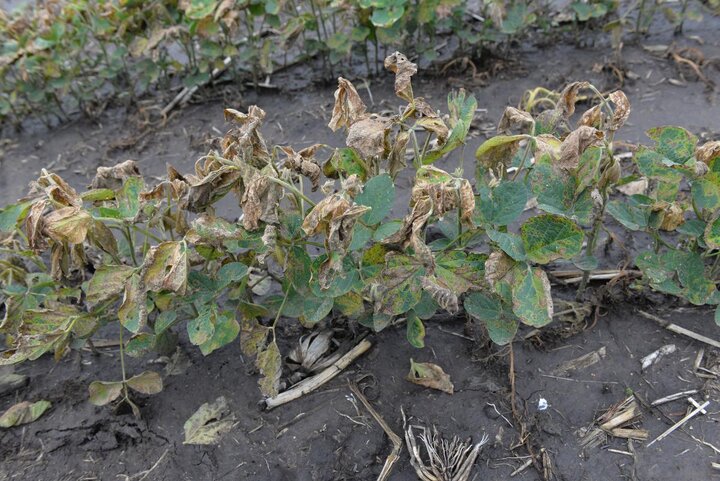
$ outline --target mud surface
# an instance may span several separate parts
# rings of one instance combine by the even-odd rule
[[[366,395],[395,432],[402,433],[401,405],[414,421],[437,425],[443,433],[479,440],[484,432],[490,436],[470,479],[506,479],[527,460],[525,448],[517,447],[518,429],[510,411],[507,351],[493,351],[476,338],[476,327],[461,320],[428,322],[425,349],[413,349],[405,340],[404,327],[390,328],[371,338],[374,347],[338,378],[317,392],[273,411],[262,411],[253,368],[234,343],[206,358],[183,338],[180,343],[190,362],[184,373],[165,377],[165,391],[142,400],[142,420],[87,403],[87,386],[93,379],[112,380],[120,377],[118,349],[104,347],[99,355],[86,350],[75,351],[58,363],[47,357],[15,368],[30,378],[28,386],[0,397],[0,412],[18,401],[48,399],[53,408],[35,423],[0,432],[0,480],[374,480],[392,446],[381,429],[349,392],[346,380],[365,379]],[[524,415],[534,449],[545,448],[557,480],[700,480],[719,475],[710,467],[720,454],[698,440],[720,447],[720,393],[708,389],[709,412],[654,446],[612,438],[602,446],[582,452],[577,431],[631,391],[648,401],[679,391],[702,388],[706,380],[693,375],[693,362],[702,345],[671,333],[637,314],[638,302],[631,301],[621,285],[613,294],[621,303],[607,302],[596,322],[589,318],[571,337],[562,338],[560,329],[523,341],[523,330],[514,346],[517,398],[525,401]],[[224,128],[221,108],[260,105],[268,114],[264,133],[270,143],[300,147],[318,142],[341,146],[342,138],[328,130],[333,88],[310,85],[298,91],[251,92],[190,106],[171,115],[166,123],[143,123],[142,116],[109,111],[97,122],[82,120],[51,131],[38,129],[9,137],[0,164],[0,200],[3,204],[20,198],[42,167],[49,167],[77,186],[86,185],[97,167],[133,158],[138,161],[147,178],[162,176],[167,162],[186,172]],[[618,87],[618,78],[606,66],[614,60],[600,42],[597,47],[551,46],[521,49],[485,65],[491,74],[472,78],[471,72],[450,70],[441,78],[420,75],[414,90],[439,107],[452,87],[463,86],[474,93],[483,112],[477,117],[462,163],[470,176],[474,149],[493,129],[505,106],[517,104],[524,90],[540,85],[555,89],[573,80],[590,80],[603,90]],[[720,57],[720,37],[716,20],[689,31],[705,41],[702,45],[690,38],[661,35],[624,48],[621,68],[632,73],[623,86],[634,108],[620,139],[631,143],[646,142],[643,131],[654,125],[679,124],[708,139],[720,136],[720,110],[713,89],[668,59],[647,51],[641,45],[676,44],[700,49],[707,59]],[[225,395],[238,422],[217,447],[183,446],[183,423],[201,404]],[[684,308],[661,296],[650,296],[641,307],[714,339],[720,338],[711,310]],[[411,359],[439,363],[450,375],[457,391],[453,396],[420,388],[404,380]],[[642,427],[654,438],[686,414],[687,402],[678,401],[655,408],[643,407]],[[358,89],[369,104],[371,91],[375,110],[396,110],[391,84],[386,76]],[[593,366],[559,377],[551,374],[562,363],[605,346],[606,357]],[[678,349],[645,372],[640,371],[641,357],[671,342]],[[390,480],[416,480],[404,450]],[[410,177],[401,179],[396,207],[399,214],[406,207]],[[130,362],[130,372],[162,367],[145,360]],[[544,479],[532,466],[512,479]],[[719,70],[711,65],[705,70],[709,80],[720,81]],[[440,167],[453,170],[461,161],[457,156]],[[622,259],[607,257],[603,265],[614,268]],[[540,397],[550,406],[538,411]],[[645,240],[636,238],[633,247],[640,248]],[[719,354],[708,348],[706,358]]]

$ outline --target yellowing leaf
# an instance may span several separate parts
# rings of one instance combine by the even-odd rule
[[[127,380],[127,385],[132,389],[143,394],[151,395],[156,394],[162,391],[163,387],[162,377],[156,372],[150,371],[146,371],[138,375],[134,376]]]
[[[93,381],[89,387],[89,400],[93,405],[102,406],[108,404],[118,398],[122,392],[122,382],[113,382]]]
[[[258,354],[256,361],[256,365],[260,371],[263,377],[260,379],[259,384],[262,394],[268,397],[272,397],[277,395],[279,390],[279,385],[282,367],[281,355],[277,345],[273,340],[263,351]]]
[[[184,423],[184,430],[185,438],[182,444],[207,445],[218,444],[222,435],[230,431],[234,424],[235,417],[231,414],[225,397],[221,396],[212,403],[205,403],[199,407],[197,411]]]
[[[43,222],[46,235],[56,241],[61,243],[80,244],[84,241],[93,220],[89,213],[78,207],[65,207],[52,212],[45,217]]]
[[[146,289],[150,291],[156,291],[167,290],[184,295],[187,283],[187,247],[185,241],[168,241],[160,244],[152,248],[147,255],[143,267],[143,279]]]
[[[34,403],[26,402],[28,401],[21,402],[12,406],[4,413],[0,417],[0,427],[5,428],[27,424],[35,421],[45,412],[50,408],[51,403],[45,400],[41,400]]]

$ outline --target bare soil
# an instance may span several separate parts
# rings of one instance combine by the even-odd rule
[[[368,399],[398,434],[402,428],[401,410],[447,434],[479,439],[484,432],[490,436],[470,479],[505,479],[527,460],[526,448],[517,445],[519,428],[510,411],[508,351],[489,348],[479,327],[464,319],[429,321],[425,348],[417,351],[406,342],[404,326],[392,327],[370,338],[375,346],[334,381],[313,394],[269,412],[262,410],[252,362],[243,358],[236,342],[206,358],[181,335],[180,346],[191,362],[183,374],[165,377],[163,393],[142,399],[142,419],[89,404],[86,386],[95,379],[112,380],[120,377],[118,348],[103,348],[98,356],[87,350],[74,351],[56,364],[49,356],[15,369],[29,377],[29,385],[0,397],[0,413],[18,401],[48,399],[53,408],[32,425],[0,431],[0,480],[350,480],[375,480],[392,445],[361,404],[353,404],[346,381],[363,379]],[[622,283],[607,291],[598,284],[592,286],[603,304],[596,319],[588,318],[567,338],[567,324],[558,323],[539,338],[522,339],[528,330],[521,331],[514,346],[516,396],[526,405],[522,413],[534,452],[544,449],[551,461],[553,475],[559,480],[704,480],[719,476],[710,466],[720,455],[698,439],[720,448],[720,391],[703,390],[711,402],[707,413],[652,447],[612,438],[601,447],[582,451],[577,430],[589,426],[600,412],[634,392],[647,402],[675,392],[703,388],[706,380],[693,375],[693,362],[702,344],[673,334],[637,314],[639,307],[710,337],[720,339],[711,309],[686,307],[666,297],[645,293],[640,297]],[[79,120],[51,131],[35,128],[18,135],[9,133],[0,165],[0,200],[3,204],[21,198],[41,168],[49,166],[77,187],[88,183],[96,167],[135,158],[148,178],[164,175],[167,162],[186,172],[224,130],[221,108],[260,105],[268,114],[264,132],[270,143],[299,147],[318,142],[341,146],[342,138],[327,129],[334,88],[298,81],[304,72],[288,72],[272,81],[278,85],[302,85],[302,89],[242,93],[225,86],[226,99],[197,103],[173,114],[165,123],[142,123],[140,115],[108,110],[98,122]],[[493,129],[505,106],[517,104],[524,90],[540,85],[556,89],[573,80],[589,80],[605,90],[619,86],[617,77],[606,67],[614,58],[602,47],[549,46],[520,48],[478,67],[487,77],[451,70],[442,76],[417,76],[415,92],[440,107],[449,89],[463,85],[475,94],[484,113],[478,116],[462,161],[468,176],[472,176],[473,151]],[[707,59],[720,58],[719,22],[709,21],[689,32],[704,41],[662,33],[625,48],[621,68],[634,74],[622,86],[634,107],[629,126],[622,131],[621,141],[646,142],[643,131],[657,125],[678,124],[707,139],[720,137],[720,111],[714,90],[669,59],[644,50],[642,46],[675,43],[701,50]],[[238,422],[216,447],[183,446],[183,423],[201,404],[225,395]],[[457,391],[451,396],[406,382],[410,358],[440,364],[450,375]],[[655,408],[644,407],[641,425],[653,439],[686,414],[687,402],[677,401]],[[550,374],[559,364],[602,347],[608,352],[602,362],[562,377]],[[647,238],[622,236],[602,263],[606,267],[618,267],[625,260],[625,252],[646,247]],[[376,110],[393,109],[392,85],[386,77],[368,82]],[[639,359],[669,342],[678,350],[642,373]],[[395,481],[416,479],[405,450],[390,479]],[[399,216],[407,204],[409,177],[401,180],[396,208]],[[131,362],[130,372],[162,368],[148,359]],[[539,480],[544,476],[531,466],[512,479]],[[708,80],[720,82],[719,70],[709,64],[705,70]],[[298,329],[288,323],[286,353]],[[453,170],[461,160],[454,157],[440,167]],[[537,408],[541,397],[550,405],[544,411]],[[706,358],[720,355],[708,347]],[[112,339],[111,329],[100,334]],[[360,92],[370,104],[367,89]],[[620,454],[607,448],[636,454]]]

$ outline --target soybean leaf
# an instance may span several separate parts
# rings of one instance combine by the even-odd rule
[[[25,401],[12,406],[0,416],[0,427],[5,428],[27,424],[35,421],[51,407],[51,403],[45,400],[42,400],[32,403]]]
[[[113,382],[93,381],[89,387],[89,400],[93,405],[102,406],[108,404],[118,398],[122,392],[122,382]]]
[[[248,274],[248,267],[240,262],[231,262],[223,265],[218,271],[216,277],[218,281],[218,289],[222,289],[226,287],[230,284],[241,280]]]
[[[162,391],[163,387],[162,377],[156,372],[150,371],[146,371],[127,380],[128,387],[140,393],[150,395],[156,394]]]
[[[513,311],[518,318],[524,323],[536,327],[542,327],[552,321],[553,311],[553,303],[550,290],[550,284],[546,274],[541,268],[534,268],[532,269],[518,269],[512,287]]]
[[[391,211],[395,197],[395,187],[392,178],[387,173],[371,178],[364,186],[363,191],[356,196],[355,203],[373,208],[361,217],[361,222],[369,225],[373,225],[382,221]]]
[[[331,297],[318,298],[313,296],[309,296],[305,298],[303,309],[303,317],[304,323],[311,326],[325,318],[332,310],[334,303],[334,299]]]
[[[205,403],[199,407],[197,411],[184,423],[184,430],[185,438],[182,444],[207,445],[218,444],[222,435],[231,430],[235,421],[234,416],[230,414],[230,410],[225,398],[222,396],[212,403]]]
[[[476,209],[480,212],[483,221],[490,224],[503,226],[508,225],[515,221],[522,214],[528,199],[528,193],[525,184],[518,182],[513,182],[504,180],[493,189],[481,188],[479,192],[479,202]]]
[[[408,312],[407,319],[407,329],[406,336],[408,341],[413,347],[422,348],[425,346],[424,340],[425,336],[425,327],[420,319],[415,312],[412,310]]]
[[[606,209],[609,214],[624,226],[631,230],[644,230],[648,228],[650,220],[650,211],[645,201],[647,197],[638,194],[629,197],[623,200],[614,200],[609,202]]]
[[[411,382],[422,386],[443,391],[449,394],[453,394],[454,388],[449,375],[443,371],[441,367],[432,363],[417,363],[411,358],[411,367],[406,379]]]
[[[580,253],[583,241],[583,231],[574,223],[566,218],[550,214],[544,214],[530,219],[521,226],[521,235],[527,258],[534,262],[545,264],[559,258],[571,258]]]
[[[238,336],[240,332],[240,326],[232,311],[223,311],[216,316],[212,336],[206,341],[199,346],[202,353],[206,356],[215,351],[233,342]]]
[[[532,170],[531,181],[532,189],[537,198],[539,208],[549,213],[562,215],[575,220],[584,225],[589,225],[592,212],[592,201],[589,188],[578,192],[576,188],[577,182],[573,176],[567,173],[557,172],[549,165],[541,162]]]
[[[493,230],[488,230],[487,233],[488,237],[493,241],[508,255],[513,259],[517,261],[525,261],[526,256],[522,238],[516,234],[504,232],[500,232]]]
[[[439,148],[428,151],[421,161],[425,165],[431,164],[448,153],[465,143],[477,106],[477,101],[473,95],[466,96],[465,90],[461,89],[457,92],[448,95],[448,106],[450,113],[450,124],[452,128],[447,140]]]
[[[666,126],[653,128],[645,132],[648,136],[657,142],[655,149],[658,153],[664,156],[666,160],[664,161],[667,165],[680,164],[684,163],[694,155],[695,147],[697,143],[697,137],[681,127]]]
[[[257,356],[256,361],[256,365],[262,376],[258,383],[262,394],[268,397],[272,397],[278,394],[282,365],[281,355],[277,344],[273,341],[262,351]]]
[[[131,275],[135,272],[135,268],[119,265],[101,265],[95,272],[93,276],[88,283],[86,294],[86,299],[89,307],[92,307],[113,297],[123,292],[126,282]]]
[[[214,336],[217,314],[216,306],[205,306],[199,313],[198,316],[191,320],[187,324],[187,330],[190,341],[195,345],[201,345],[206,343]]]

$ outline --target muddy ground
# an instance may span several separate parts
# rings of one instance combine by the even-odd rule
[[[18,401],[48,399],[53,408],[34,424],[0,431],[0,480],[374,480],[392,447],[384,433],[358,402],[354,404],[346,381],[361,378],[375,383],[365,394],[394,431],[401,433],[401,407],[417,421],[436,425],[443,433],[479,440],[484,432],[491,436],[469,479],[510,479],[510,474],[526,461],[527,450],[517,445],[518,430],[510,412],[507,351],[492,350],[478,338],[479,329],[463,319],[428,322],[425,348],[417,351],[405,341],[405,327],[390,328],[370,338],[375,346],[339,377],[315,393],[270,412],[262,411],[252,364],[234,343],[206,358],[183,338],[180,343],[190,362],[184,373],[166,377],[162,394],[142,399],[142,420],[89,404],[86,387],[92,380],[120,378],[117,348],[102,349],[99,356],[85,350],[74,351],[58,363],[47,357],[15,368],[30,379],[27,386],[0,397],[0,412]],[[591,317],[571,336],[563,339],[561,326],[540,337],[514,343],[517,398],[522,401],[533,448],[546,450],[557,480],[699,480],[720,478],[710,463],[720,461],[720,454],[701,440],[720,448],[720,391],[704,390],[711,402],[707,413],[652,447],[613,438],[600,447],[582,451],[577,431],[631,391],[647,401],[687,389],[702,389],[706,380],[693,375],[693,362],[703,345],[668,332],[636,312],[639,307],[713,338],[720,339],[711,309],[685,307],[660,295],[638,297],[620,284],[604,300],[595,323]],[[87,183],[96,167],[135,158],[147,177],[162,176],[167,162],[186,172],[208,148],[208,141],[224,132],[221,108],[258,104],[269,113],[264,130],[269,143],[300,147],[318,142],[341,146],[342,138],[326,128],[332,106],[333,87],[309,83],[302,69],[271,79],[277,85],[292,85],[298,89],[239,93],[227,85],[215,90],[226,95],[225,100],[207,100],[174,113],[165,123],[142,124],[142,116],[117,109],[106,112],[98,121],[79,120],[50,131],[35,126],[20,135],[6,133],[0,169],[0,201],[5,204],[22,196],[41,168],[48,166],[78,187]],[[477,96],[480,109],[463,162],[470,178],[474,148],[492,131],[506,104],[516,105],[524,90],[540,85],[556,89],[573,80],[590,80],[603,89],[618,87],[618,78],[602,67],[614,61],[599,39],[595,47],[581,49],[569,44],[516,48],[505,57],[479,67],[491,74],[473,79],[469,71],[452,71],[440,77],[418,74],[414,91],[440,107],[449,89],[463,85]],[[674,38],[665,32],[624,48],[622,68],[632,73],[623,86],[634,108],[628,125],[618,137],[630,143],[647,141],[642,132],[653,125],[678,124],[707,139],[720,137],[720,109],[713,89],[669,60],[642,47],[673,42],[701,50],[707,59],[720,58],[717,20],[692,27],[687,36]],[[183,423],[201,404],[225,395],[238,422],[216,447],[183,446]],[[452,396],[418,387],[404,380],[411,359],[439,363],[450,375],[457,391]],[[687,402],[678,401],[656,408],[643,407],[642,427],[654,438],[686,414]],[[358,89],[370,105],[370,91],[377,110],[396,108],[388,75]],[[559,377],[551,374],[563,362],[605,347],[606,357],[593,366]],[[677,351],[641,373],[640,358],[666,344],[675,343]],[[416,480],[404,450],[390,480]],[[142,359],[129,364],[132,372],[162,367]],[[512,478],[522,480],[544,479],[531,467]],[[617,253],[602,260],[606,267],[616,267],[624,259]],[[645,238],[622,239],[632,249],[643,248]],[[704,70],[709,80],[720,81],[719,70],[710,65]],[[407,192],[396,200],[399,215],[407,202]],[[441,167],[452,169],[460,162],[455,157]],[[547,410],[537,410],[540,397],[549,403]],[[720,354],[708,347],[706,360]]]

